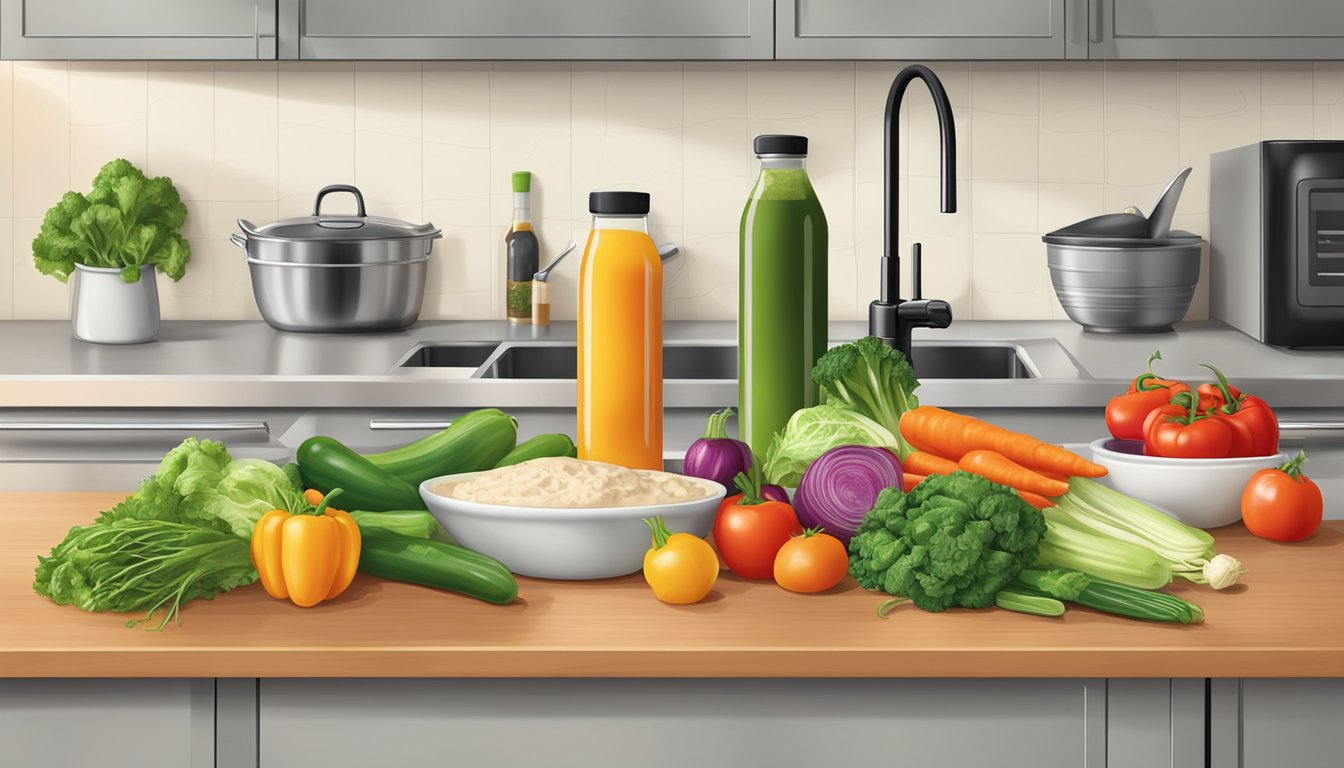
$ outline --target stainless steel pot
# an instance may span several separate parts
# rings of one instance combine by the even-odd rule
[[[1123,245],[1102,246],[1047,243],[1048,263],[1053,286],[1062,307],[1071,320],[1094,332],[1169,332],[1173,325],[1184,317],[1193,296],[1200,272],[1201,240],[1195,237],[1192,241],[1153,246]]]
[[[1152,217],[1145,217],[1132,205],[1121,213],[1101,214],[1044,235],[1052,284],[1065,314],[1091,332],[1166,332],[1185,316],[1199,278],[1202,243],[1200,236],[1169,228],[1183,186],[1192,169],[1187,166],[1175,175],[1155,204]]]
[[[415,322],[422,306],[425,278],[434,240],[443,235],[431,224],[417,225],[394,219],[368,216],[361,192],[351,185],[331,185],[317,193],[312,216],[283,220],[260,228],[245,219],[237,222],[245,235],[231,235],[231,241],[245,251],[257,305],[264,319],[278,330],[304,332],[343,332],[400,329]],[[333,192],[350,192],[357,200],[356,216],[321,214],[322,198]]]

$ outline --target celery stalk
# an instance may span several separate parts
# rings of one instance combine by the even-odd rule
[[[1204,531],[1187,525],[1150,506],[1087,478],[1071,478],[1069,492],[1057,499],[1057,506],[1045,511],[1046,519],[1148,548],[1168,563],[1173,575],[1201,584],[1210,584],[1217,589],[1236,583],[1236,576],[1243,572],[1240,562],[1226,555],[1216,562],[1216,545],[1213,537]]]
[[[1090,576],[1143,589],[1158,589],[1170,583],[1173,573],[1168,562],[1145,546],[1091,532],[1057,520],[1052,520],[1047,515],[1047,533],[1039,544],[1037,566],[1065,568],[1082,572]]]

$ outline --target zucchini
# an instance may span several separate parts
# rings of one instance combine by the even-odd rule
[[[551,433],[536,436],[518,445],[494,465],[497,468],[521,463],[532,459],[548,457],[568,457],[573,458],[577,456],[576,446],[573,441],[567,434]]]
[[[409,537],[381,530],[371,530],[362,537],[358,572],[390,580],[416,584],[460,593],[489,603],[504,604],[512,602],[517,596],[517,583],[511,572],[499,561],[464,547],[435,540]]]
[[[410,510],[422,510],[426,508],[417,488],[379,468],[335,439],[327,436],[316,436],[303,441],[297,452],[298,468],[306,487],[314,488],[325,495],[335,488],[342,488],[341,504],[351,509],[371,511]]]
[[[492,468],[516,446],[516,422],[511,416],[496,409],[479,409],[455,419],[448,428],[396,449],[363,456],[372,464],[416,487],[426,480],[445,475],[479,471]]]

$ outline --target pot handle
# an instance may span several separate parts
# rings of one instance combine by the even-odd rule
[[[313,214],[314,217],[320,217],[320,208],[323,198],[329,194],[335,192],[346,192],[350,193],[355,197],[357,205],[357,216],[360,218],[367,218],[366,209],[364,200],[361,192],[353,185],[338,184],[326,186],[317,193],[315,200]]]
[[[240,235],[236,234],[231,234],[229,237],[230,242],[246,252],[246,239]]]

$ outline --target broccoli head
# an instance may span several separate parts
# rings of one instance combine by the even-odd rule
[[[870,336],[828,350],[818,361],[812,371],[813,381],[819,386],[822,403],[850,408],[882,425],[898,438],[898,450],[902,459],[914,451],[900,435],[899,422],[903,413],[920,405],[914,391],[919,385],[913,367],[901,352],[888,346],[876,337]]]
[[[850,571],[862,587],[908,598],[925,611],[939,612],[951,607],[981,608],[993,605],[998,592],[1012,582],[1019,572],[1033,563],[1046,528],[1044,516],[1007,487],[959,470],[948,476],[930,476],[907,494],[893,487],[882,491],[849,544]]]

